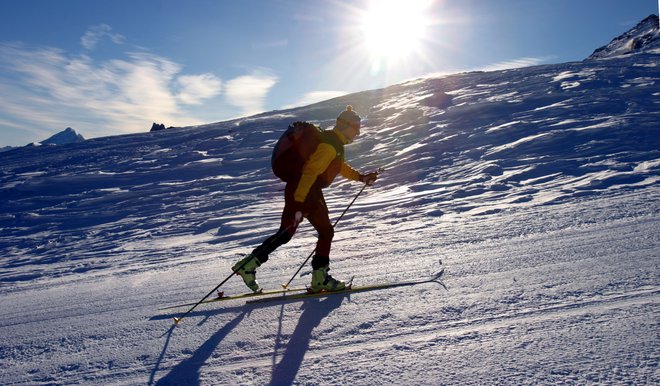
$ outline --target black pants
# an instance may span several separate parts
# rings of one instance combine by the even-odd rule
[[[329,218],[327,206],[323,196],[322,189],[320,184],[314,184],[310,190],[305,201],[305,211],[304,215],[314,227],[318,233],[318,239],[314,256],[312,262],[313,270],[329,265],[329,255],[334,234],[334,230]],[[298,180],[286,184],[285,191],[285,206],[281,218],[281,222],[279,230],[273,235],[268,238],[258,247],[252,252],[262,264],[269,259],[269,254],[282,245],[287,243],[291,240],[297,229],[298,224],[295,223],[295,219],[294,194],[297,188]]]

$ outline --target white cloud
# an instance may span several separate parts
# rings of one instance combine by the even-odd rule
[[[319,102],[349,94],[345,91],[313,91],[305,94],[299,99],[293,103],[288,105],[282,106],[283,109],[287,109],[296,107],[309,105],[314,103]]]
[[[103,24],[90,27],[86,32],[81,38],[81,43],[84,48],[88,50],[94,49],[102,38],[109,38],[113,43],[118,44],[123,44],[125,38],[123,35],[116,33],[112,33],[112,29],[109,25]]]
[[[241,76],[231,80],[226,83],[225,92],[227,101],[231,104],[240,108],[242,115],[249,115],[258,113],[264,111],[264,106],[265,98],[270,89],[277,83],[278,79],[276,76],[267,73],[263,71],[256,71],[249,75]]]
[[[214,75],[209,73],[199,75],[186,75],[180,76],[177,80],[181,88],[176,98],[182,103],[187,104],[201,104],[204,99],[210,98],[220,93],[222,88],[222,81]]]
[[[128,53],[125,58],[98,62],[86,55],[72,56],[59,49],[47,47],[30,47],[20,44],[0,43],[0,117],[3,121],[14,122],[13,126],[22,125],[27,133],[36,127],[51,134],[55,130],[70,126],[82,132],[89,137],[144,131],[154,122],[162,122],[168,125],[183,126],[203,123],[191,116],[184,109],[185,105],[198,104],[219,94],[222,82],[212,74],[190,75],[181,73],[182,67],[169,59],[147,53]],[[44,138],[30,138],[30,142]]]

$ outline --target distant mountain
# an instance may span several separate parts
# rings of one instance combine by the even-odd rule
[[[639,23],[633,28],[614,39],[607,45],[597,49],[586,59],[598,59],[607,58],[640,52],[643,52],[656,49],[660,49],[660,37],[658,16],[651,15]]]
[[[74,130],[69,127],[64,130],[56,134],[45,140],[40,142],[40,144],[45,145],[59,145],[71,143],[82,142],[86,139],[80,134],[79,134]]]

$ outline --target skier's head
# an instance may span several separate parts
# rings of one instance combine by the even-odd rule
[[[353,111],[352,105],[348,105],[345,110],[337,117],[335,128],[342,132],[343,135],[351,142],[356,136],[360,134],[360,127],[361,119],[359,115]]]

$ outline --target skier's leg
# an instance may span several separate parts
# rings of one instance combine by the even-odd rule
[[[280,229],[274,234],[268,238],[259,246],[253,250],[251,254],[255,256],[262,263],[267,261],[271,253],[282,245],[288,243],[292,238],[296,232],[299,224],[295,221],[294,197],[293,196],[298,183],[287,183],[285,190],[285,205],[281,217]]]
[[[345,289],[345,283],[339,280],[334,279],[328,274],[330,257],[329,256],[332,240],[334,236],[334,229],[330,221],[326,204],[321,192],[319,188],[316,204],[308,219],[317,231],[319,235],[315,255],[312,260],[313,273],[312,274],[312,283],[311,288],[315,293],[322,290],[333,291]]]
[[[285,206],[281,218],[280,229],[273,235],[268,238],[248,255],[233,266],[232,270],[242,277],[246,285],[255,292],[260,290],[260,286],[256,280],[256,269],[268,260],[270,253],[282,245],[288,243],[296,232],[298,224],[295,220],[295,211],[292,210],[291,200],[293,196],[291,184],[287,184],[285,191]]]
[[[309,215],[308,219],[318,233],[318,238],[316,248],[315,255],[312,261],[312,266],[314,269],[329,265],[329,256],[331,248],[331,244],[334,236],[334,230],[328,216],[327,208],[323,205],[322,207],[318,207]]]

